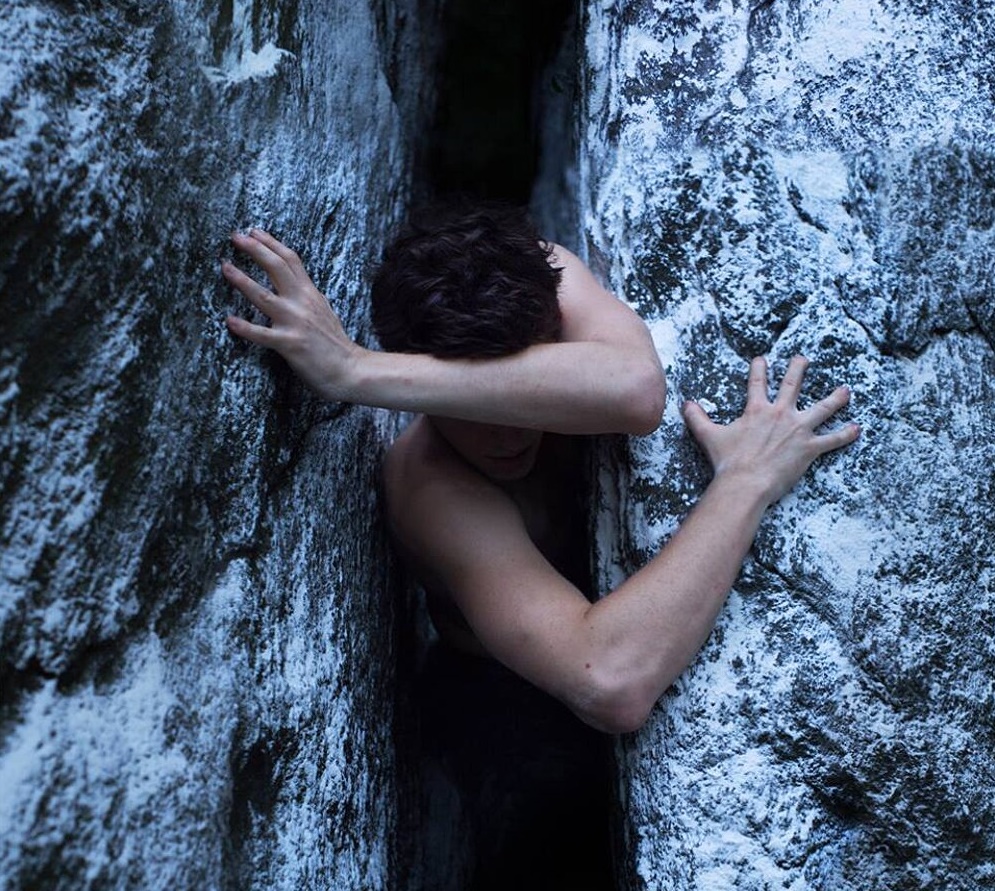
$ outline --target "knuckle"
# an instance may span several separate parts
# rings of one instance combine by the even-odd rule
[[[305,338],[295,331],[283,331],[280,336],[282,348],[289,353],[295,353],[301,350],[304,345]]]

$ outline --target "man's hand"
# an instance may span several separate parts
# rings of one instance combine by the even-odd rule
[[[270,327],[254,324],[236,316],[227,317],[228,328],[235,334],[257,344],[274,349],[282,355],[301,378],[324,398],[330,400],[349,400],[354,367],[362,349],[347,336],[339,319],[306,273],[298,255],[266,232],[253,228],[248,235],[236,234],[232,236],[233,245],[253,259],[268,276],[273,290],[269,290],[229,263],[222,264],[223,276],[272,322]]]
[[[791,360],[773,404],[767,397],[767,366],[764,358],[754,358],[750,367],[747,404],[742,416],[726,427],[713,423],[697,403],[687,402],[684,414],[686,424],[713,464],[716,479],[733,477],[771,504],[788,492],[818,456],[851,443],[859,436],[859,426],[850,424],[828,433],[816,434],[815,430],[848,403],[850,394],[846,387],[839,387],[830,395],[803,411],[797,410],[797,402],[808,361],[799,355]]]

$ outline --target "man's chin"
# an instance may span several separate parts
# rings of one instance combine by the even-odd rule
[[[509,458],[503,458],[489,457],[484,460],[484,465],[479,468],[490,478],[496,481],[509,482],[521,479],[528,475],[532,470],[535,464],[538,448],[534,447],[529,449],[523,454]]]

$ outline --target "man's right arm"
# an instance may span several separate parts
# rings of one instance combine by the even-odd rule
[[[291,366],[322,398],[481,422],[575,434],[616,433],[645,434],[659,425],[665,397],[665,381],[649,332],[635,313],[599,285],[581,260],[561,247],[555,247],[555,260],[563,269],[560,297],[564,338],[558,343],[536,345],[510,356],[491,359],[438,359],[431,356],[382,352],[362,348],[349,339],[324,296],[315,288],[297,255],[268,234],[254,229],[249,236],[234,236],[235,246],[249,255],[267,273],[273,288],[267,289],[228,263],[222,268],[227,279],[272,322],[267,328],[232,315],[227,322],[233,333],[281,353]]]

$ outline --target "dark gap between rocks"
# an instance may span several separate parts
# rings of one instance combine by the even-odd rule
[[[611,790],[611,739],[585,726],[562,705],[492,661],[461,654],[434,640],[423,603],[419,603],[400,632],[397,747],[403,790],[399,809],[401,829],[397,850],[404,887],[410,891],[532,891],[605,891],[614,887],[610,837]],[[572,0],[542,2],[450,0],[445,16],[438,107],[423,150],[419,201],[455,196],[528,204],[539,165],[540,77],[558,50],[574,8]],[[580,584],[591,590],[588,502],[590,453],[585,446],[572,471],[577,504],[563,517],[577,543],[575,563],[582,567]]]
[[[574,0],[494,0],[486,4],[465,0],[449,0],[442,20],[444,34],[438,76],[438,98],[433,123],[425,141],[420,173],[426,197],[439,198],[455,194],[525,205],[529,202],[538,166],[540,143],[538,116],[542,111],[538,88],[543,69],[553,60],[574,7]]]

